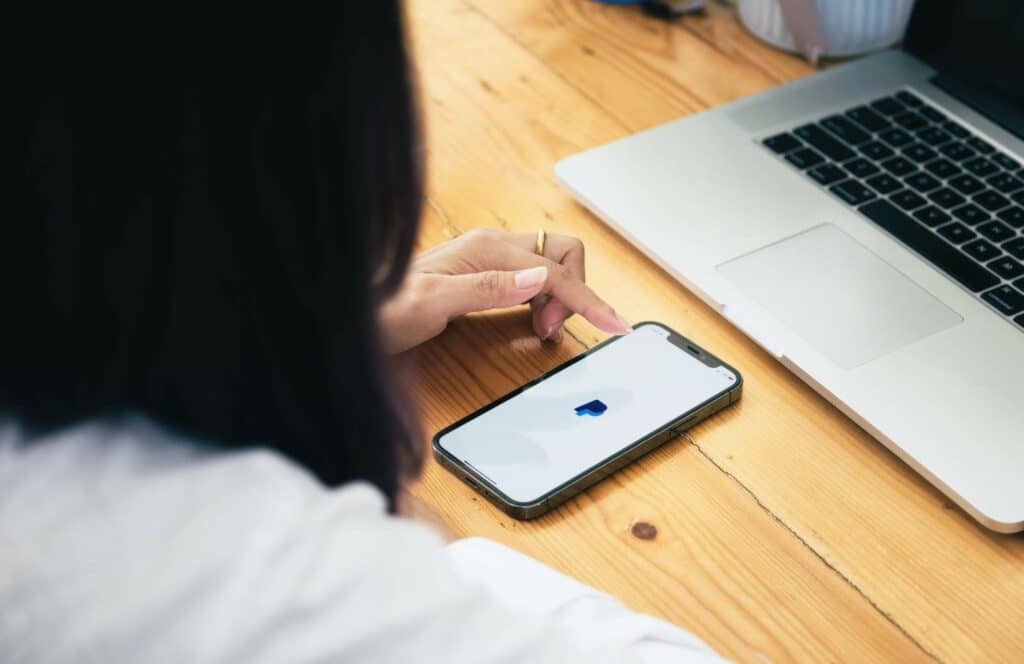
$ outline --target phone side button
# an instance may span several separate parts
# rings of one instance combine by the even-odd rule
[[[680,435],[686,431],[694,422],[697,418],[697,415],[690,415],[677,424],[670,428],[671,433],[675,435]]]

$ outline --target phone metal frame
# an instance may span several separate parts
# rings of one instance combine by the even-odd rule
[[[432,439],[433,456],[441,465],[468,484],[507,514],[519,520],[531,520],[546,513],[606,478],[615,472],[740,399],[742,394],[743,377],[736,369],[664,324],[651,321],[636,324],[635,329],[650,325],[658,326],[668,332],[668,341],[711,368],[724,367],[736,376],[736,383],[623,448],[618,452],[589,468],[532,502],[526,503],[516,501],[503,494],[484,474],[451,454],[439,444],[443,436],[612,343],[621,337],[614,337],[599,344],[437,432]]]

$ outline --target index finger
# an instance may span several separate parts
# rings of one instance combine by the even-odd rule
[[[528,234],[513,234],[519,237],[519,242],[499,242],[489,247],[487,251],[477,257],[478,261],[485,262],[484,269],[515,270],[542,265],[548,267],[548,278],[540,293],[551,295],[570,311],[581,315],[601,330],[614,334],[627,334],[631,329],[629,324],[579,278],[570,267],[538,255],[520,246],[521,237]]]
[[[571,275],[586,284],[585,269],[584,246],[577,238],[556,234],[547,234],[544,253],[546,257],[566,267]],[[535,297],[531,304],[534,327],[540,337],[547,338],[552,335],[574,311],[557,297],[542,296]],[[528,233],[510,233],[502,236],[504,240],[521,248],[532,252],[535,248],[536,235]]]
[[[569,307],[559,299],[555,297],[550,297],[539,303],[534,312],[534,325],[543,339],[553,335],[573,313]],[[570,274],[581,282],[586,284],[584,247],[582,243],[575,239],[565,238],[570,241],[564,252],[556,248],[556,256],[553,260],[560,263],[568,270]]]

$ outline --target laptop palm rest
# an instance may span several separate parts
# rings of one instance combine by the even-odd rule
[[[837,227],[830,224],[823,224],[719,265],[717,269],[745,295],[841,368],[852,369],[962,322],[961,316]]]

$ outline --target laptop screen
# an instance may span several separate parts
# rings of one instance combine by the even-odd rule
[[[1015,133],[1024,137],[1024,3],[1020,0],[918,0],[904,39],[904,49],[928,63],[940,73],[935,83]]]

